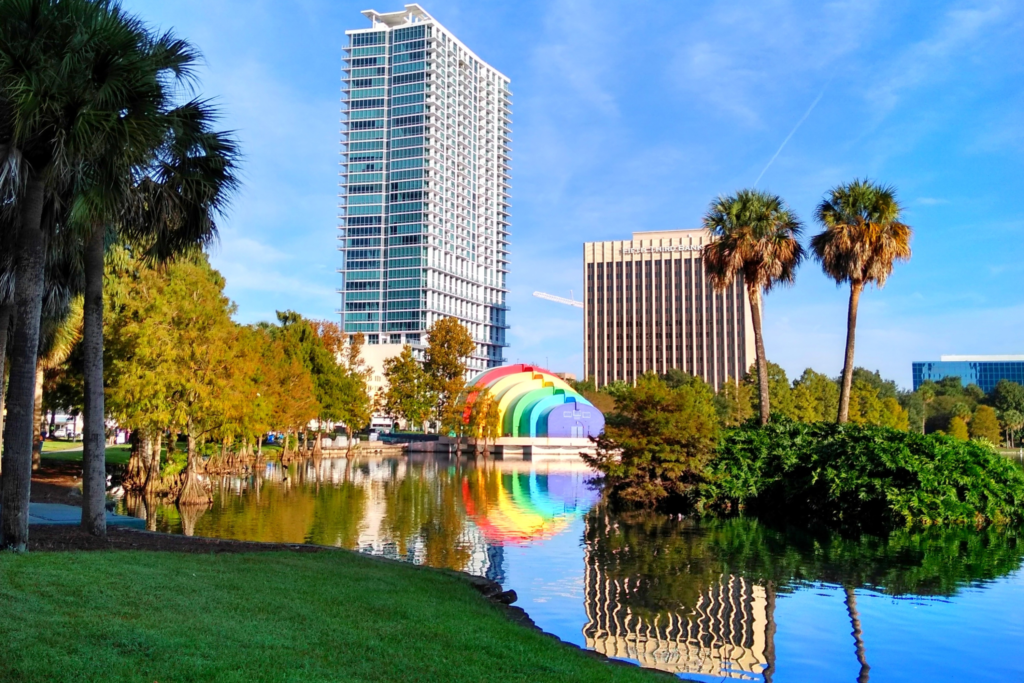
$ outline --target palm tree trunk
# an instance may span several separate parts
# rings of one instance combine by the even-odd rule
[[[44,182],[31,170],[21,208],[15,272],[15,317],[7,407],[8,415],[4,435],[2,494],[0,500],[2,515],[0,522],[0,549],[27,550],[31,480],[34,394],[44,282],[46,242],[41,220],[44,201]]]
[[[760,410],[760,422],[763,426],[768,423],[770,415],[770,406],[766,355],[763,341],[761,311],[761,291],[759,285],[747,283],[747,291],[751,309],[751,316],[755,339],[755,351],[757,368]]]
[[[2,442],[3,429],[4,423],[4,408],[7,384],[6,379],[6,365],[7,345],[10,327],[11,318],[13,314],[14,306],[13,302],[0,306],[0,442]],[[2,453],[2,443],[0,443],[0,453]]]
[[[856,603],[856,597],[853,587],[845,586],[846,599],[845,601],[852,626],[852,632],[855,642],[855,648],[857,659],[860,665],[860,671],[857,679],[858,683],[868,683],[870,667],[867,663],[865,649],[862,637],[862,630]]]
[[[837,422],[841,424],[849,421],[849,410],[854,362],[855,334],[860,294],[863,288],[863,282],[851,282],[848,316],[848,325],[845,356]]]
[[[84,375],[83,479],[83,490],[81,527],[89,533],[102,538],[106,536],[105,500],[106,484],[105,449],[105,417],[103,375],[103,302],[104,242],[105,232],[101,227],[95,226],[85,246],[85,278],[83,339]]]
[[[766,662],[766,667],[763,672],[763,675],[765,683],[772,683],[776,667],[776,653],[774,640],[777,628],[775,621],[776,595],[776,589],[773,581],[768,581],[765,587],[766,591],[766,612],[767,622],[765,632],[765,644],[764,655]]]
[[[36,471],[40,468],[43,443],[42,433],[44,422],[43,399],[43,390],[45,375],[43,368],[37,361],[37,367],[35,377],[33,415],[33,439],[32,462],[32,470]]]

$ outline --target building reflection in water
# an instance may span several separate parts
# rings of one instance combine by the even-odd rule
[[[598,495],[585,484],[591,474],[581,463],[474,461],[429,457],[417,460],[402,458],[368,458],[308,460],[285,468],[271,461],[257,472],[214,477],[214,503],[209,509],[181,511],[173,505],[161,505],[154,514],[138,502],[125,500],[123,511],[148,518],[154,527],[164,531],[252,541],[319,544],[347,548],[404,561],[464,571],[500,582],[505,581],[504,547],[509,544],[526,544],[557,535],[594,503]]]
[[[675,536],[676,544],[668,548],[657,543],[637,545],[637,536],[621,533],[620,525],[598,509],[587,516],[586,568],[584,578],[586,622],[583,631],[586,647],[613,658],[634,660],[642,666],[677,674],[701,674],[745,680],[771,680],[774,669],[774,591],[744,577],[721,572],[684,536]]]

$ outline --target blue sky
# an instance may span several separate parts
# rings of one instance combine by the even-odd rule
[[[861,305],[856,361],[908,387],[911,362],[951,353],[1024,353],[1024,5],[1015,0],[967,2],[880,1],[707,3],[564,0],[430,0],[420,3],[482,57],[512,78],[513,102],[513,181],[509,361],[542,363],[559,372],[582,370],[582,311],[532,298],[535,289],[563,295],[582,289],[582,242],[628,238],[632,231],[696,227],[711,198],[754,184],[782,195],[806,222],[807,238],[817,230],[810,218],[825,189],[864,176],[895,185],[915,233],[913,261],[899,267],[883,290],[867,290]],[[221,104],[225,127],[236,130],[245,150],[244,186],[223,226],[212,261],[224,274],[241,323],[273,318],[275,310],[291,308],[311,317],[338,318],[336,230],[341,59],[344,30],[368,25],[359,10],[394,11],[403,5],[326,0],[125,0],[125,5],[158,27],[173,29],[203,50],[202,92]],[[771,293],[765,302],[767,355],[795,377],[807,366],[835,375],[841,370],[847,297],[809,261],[798,273],[796,287]]]

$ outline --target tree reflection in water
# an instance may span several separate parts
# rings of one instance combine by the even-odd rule
[[[672,672],[770,680],[775,676],[776,597],[807,585],[828,584],[843,590],[851,635],[850,664],[859,663],[859,681],[869,680],[873,624],[857,613],[857,592],[867,590],[894,596],[954,596],[962,586],[1003,576],[1021,566],[1024,549],[1015,533],[996,529],[931,529],[917,532],[897,531],[883,538],[771,528],[751,518],[680,520],[652,514],[614,514],[585,483],[590,473],[580,466],[444,459],[356,458],[292,464],[286,471],[273,463],[255,473],[214,478],[214,505],[202,510],[187,510],[149,500],[125,499],[120,511],[146,518],[149,529],[241,540],[333,545],[504,580],[507,546],[529,546],[563,535],[544,552],[561,552],[573,561],[580,551],[577,537],[564,536],[582,516],[585,615],[584,640],[594,650]],[[562,581],[553,567],[525,564],[541,583]],[[579,597],[563,596],[567,611],[577,614]]]
[[[586,607],[588,622],[583,631],[589,647],[611,656],[632,658],[647,666],[679,673],[701,673],[734,678],[762,677],[770,682],[774,669],[775,594],[790,592],[804,584],[832,584],[844,588],[860,671],[857,681],[867,681],[869,669],[854,590],[866,589],[894,596],[953,596],[962,586],[1006,575],[1021,566],[1024,550],[1015,532],[998,529],[933,529],[894,532],[885,538],[864,535],[846,538],[834,533],[770,528],[752,518],[677,520],[654,514],[612,514],[604,504],[594,507],[586,517]]]

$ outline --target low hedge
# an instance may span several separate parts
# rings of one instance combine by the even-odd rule
[[[746,510],[756,514],[843,527],[884,527],[944,524],[952,525],[1019,524],[1024,520],[1024,472],[989,446],[942,436],[914,434],[884,427],[822,423],[808,424],[774,418],[766,427],[751,424],[724,431],[699,494],[699,505],[706,510]]]

